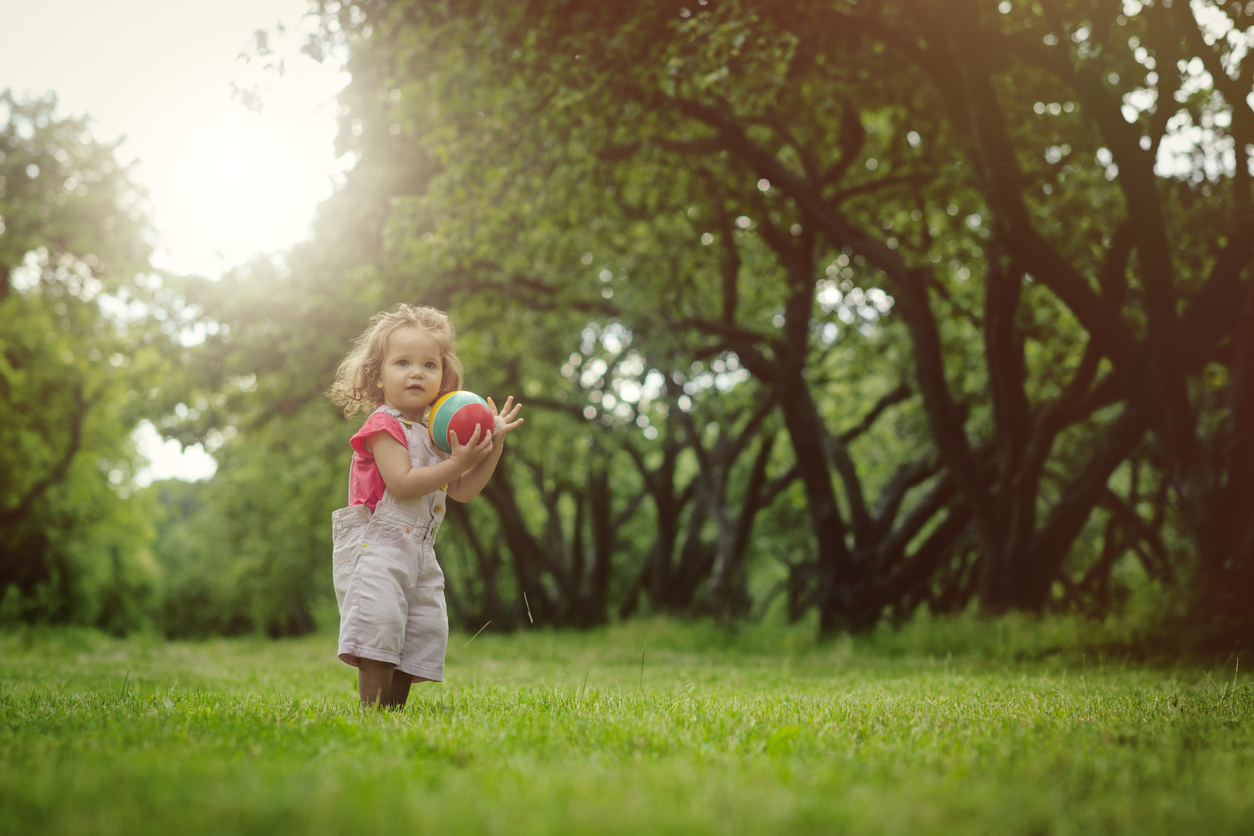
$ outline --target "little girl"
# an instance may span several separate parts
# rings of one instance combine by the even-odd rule
[[[429,406],[444,394],[462,387],[462,366],[453,349],[455,334],[447,315],[433,308],[400,304],[395,311],[376,314],[340,366],[328,396],[349,416],[373,406],[375,410],[350,441],[354,450],[349,481],[349,506],[333,513],[333,578],[340,610],[339,659],[358,668],[359,695],[363,705],[403,706],[414,681],[442,681],[448,630],[443,577],[432,544],[445,512],[446,497],[467,503],[483,489],[501,456],[506,435],[522,423],[511,395],[499,412],[489,398],[494,426],[477,428],[465,445],[451,433],[452,455],[446,456],[433,445],[424,422]]]

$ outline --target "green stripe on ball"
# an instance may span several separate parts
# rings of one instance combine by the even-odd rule
[[[459,390],[447,394],[436,401],[432,408],[429,418],[429,430],[432,441],[439,449],[446,453],[451,453],[452,449],[448,437],[449,424],[460,409],[469,405],[476,404],[488,408],[487,402],[479,396],[469,391]],[[482,428],[484,432],[490,432],[492,428],[490,423]],[[469,440],[458,438],[463,443]]]

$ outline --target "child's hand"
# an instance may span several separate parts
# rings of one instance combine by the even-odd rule
[[[522,406],[521,404],[513,404],[513,398],[511,395],[500,410],[498,411],[491,397],[486,399],[494,415],[494,426],[492,432],[492,440],[503,444],[505,436],[511,431],[519,426],[526,419],[516,418]]]
[[[482,425],[476,424],[475,429],[466,445],[461,444],[456,432],[450,432],[448,436],[451,449],[451,458],[457,462],[464,472],[472,468],[489,455],[493,448],[493,435],[483,432]]]

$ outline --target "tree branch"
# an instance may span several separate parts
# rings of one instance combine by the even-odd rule
[[[848,445],[872,427],[885,410],[896,404],[908,399],[913,392],[904,381],[895,388],[880,398],[870,411],[858,424],[838,435],[837,439],[843,444]]]
[[[82,382],[76,382],[71,389],[71,395],[74,403],[69,428],[69,440],[61,457],[45,477],[34,484],[13,508],[0,512],[0,526],[10,525],[20,520],[30,512],[35,502],[50,488],[64,479],[75,456],[80,449],[82,438],[82,430],[88,408],[83,393]]]

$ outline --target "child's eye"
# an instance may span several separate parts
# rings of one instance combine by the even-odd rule
[[[432,369],[436,368],[436,364],[433,362],[429,361],[426,365],[427,367]]]
[[[408,361],[403,359],[397,361],[397,365],[401,366],[405,366],[409,365]]]

